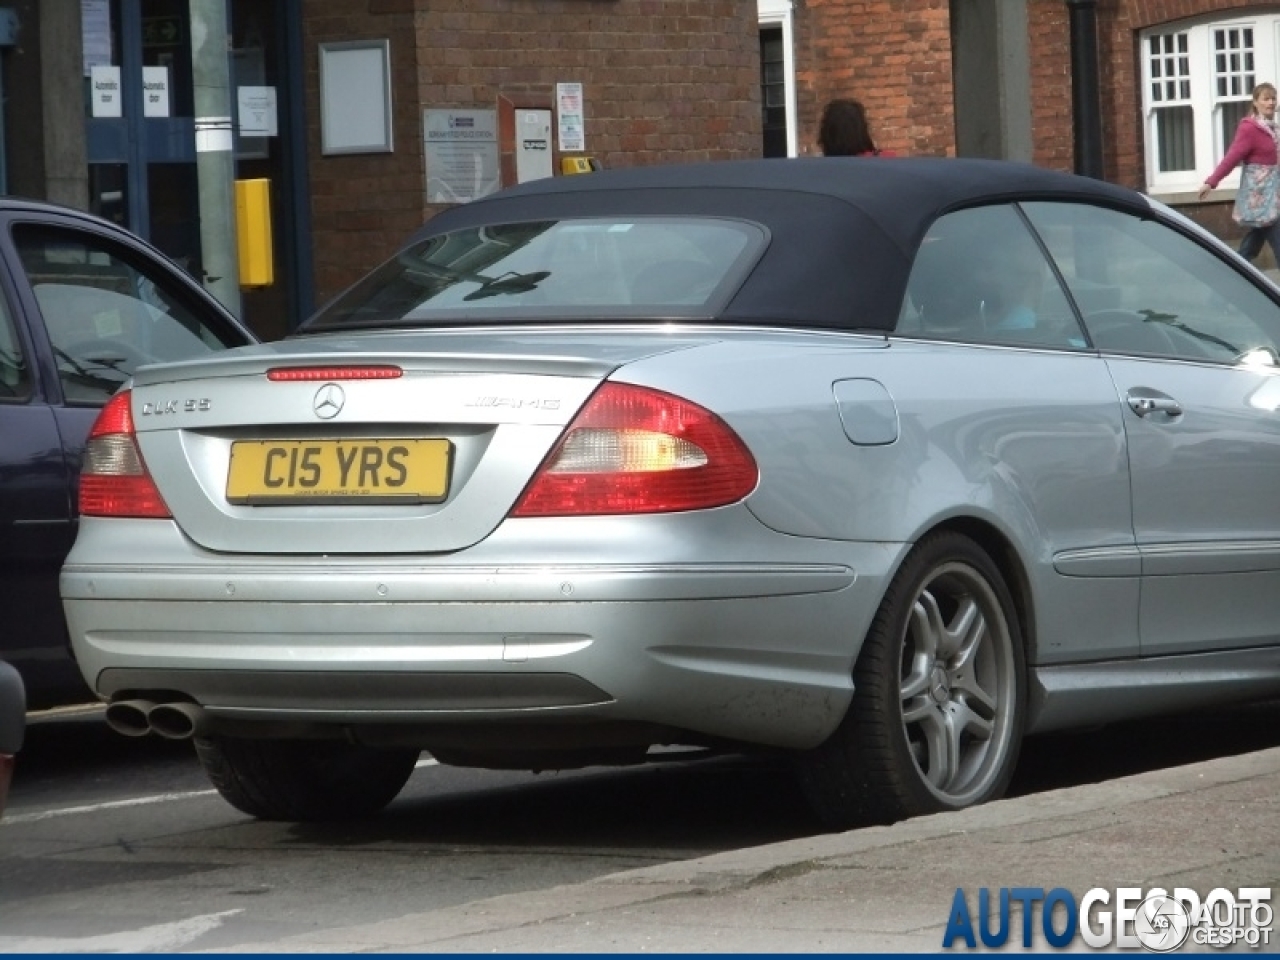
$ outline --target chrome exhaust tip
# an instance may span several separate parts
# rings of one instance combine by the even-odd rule
[[[109,727],[116,732],[129,737],[143,737],[151,732],[149,713],[154,705],[148,700],[126,700],[110,703],[106,708],[105,719]]]
[[[202,735],[208,727],[208,718],[203,708],[196,704],[185,702],[172,702],[153,705],[147,713],[147,720],[151,731],[162,737],[172,740],[183,740]]]

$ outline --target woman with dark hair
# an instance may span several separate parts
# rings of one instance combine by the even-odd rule
[[[1277,88],[1269,83],[1260,83],[1253,90],[1250,113],[1240,121],[1233,139],[1221,162],[1204,182],[1199,192],[1199,199],[1204,200],[1236,166],[1242,167],[1241,182],[1233,215],[1247,230],[1238,250],[1239,254],[1250,261],[1256,258],[1266,241],[1270,245],[1280,266],[1280,199],[1277,195],[1279,129],[1276,122],[1277,102]],[[1264,201],[1271,208],[1260,219],[1246,219],[1260,214],[1251,208]]]
[[[847,98],[838,98],[828,102],[824,108],[819,127],[818,143],[825,156],[873,156],[884,155],[876,146],[871,135],[864,107],[859,101]]]

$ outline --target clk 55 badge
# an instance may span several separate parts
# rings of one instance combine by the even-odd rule
[[[179,413],[208,412],[211,408],[211,402],[208,398],[149,402],[142,403],[141,416],[155,416]]]

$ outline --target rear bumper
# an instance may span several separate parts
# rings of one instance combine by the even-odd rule
[[[784,746],[814,746],[839,722],[851,695],[851,669],[860,633],[850,628],[853,574],[826,571],[821,581],[844,580],[843,588],[780,596],[653,601],[316,603],[291,600],[233,602],[66,599],[78,660],[92,686],[109,699],[153,690],[178,692],[200,703],[214,716],[322,721],[333,723],[501,720],[563,718],[656,723],[718,737]],[[100,575],[93,578],[99,593],[111,591]],[[344,594],[351,585],[333,584],[333,593]],[[776,586],[781,570],[766,579]]]
[[[808,748],[822,741],[842,719],[852,694],[851,667],[898,551],[885,546],[807,541],[770,534],[793,554],[784,561],[645,563],[452,564],[428,557],[392,562],[331,559],[319,564],[249,558],[169,566],[88,562],[83,536],[62,574],[64,603],[78,661],[92,687],[110,699],[162,692],[195,700],[213,717],[245,724],[389,724],[580,723],[585,731],[602,723],[653,725],[710,737],[770,746]]]

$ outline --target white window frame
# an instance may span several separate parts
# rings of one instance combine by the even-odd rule
[[[762,28],[780,26],[782,34],[783,63],[785,90],[787,156],[797,156],[796,94],[793,28],[793,0],[757,0],[758,25]]]
[[[1144,151],[1147,189],[1152,195],[1169,200],[1187,199],[1186,194],[1194,195],[1222,158],[1230,142],[1224,142],[1215,85],[1215,58],[1213,36],[1216,29],[1249,28],[1253,29],[1254,55],[1253,75],[1256,82],[1280,82],[1280,6],[1271,6],[1267,9],[1250,11],[1246,16],[1208,18],[1195,21],[1182,21],[1141,31],[1138,48],[1143,116]],[[1188,56],[1190,64],[1190,101],[1193,111],[1195,170],[1162,172],[1158,170],[1158,144],[1156,134],[1156,106],[1151,97],[1152,82],[1149,43],[1151,36],[1188,33]],[[1238,169],[1222,181],[1221,190],[1234,190],[1238,185]]]

